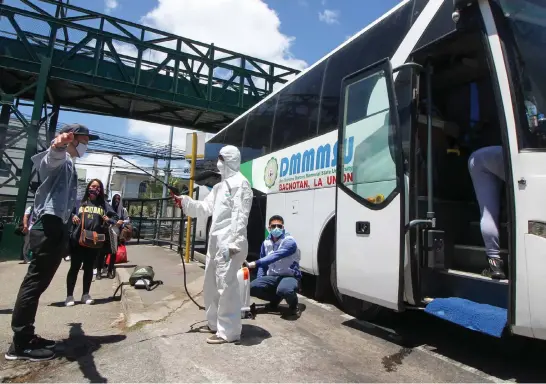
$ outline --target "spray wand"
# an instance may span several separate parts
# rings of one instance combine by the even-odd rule
[[[124,158],[119,155],[114,155],[118,158],[124,161],[143,172],[158,181],[169,189],[171,197],[173,197],[175,203],[181,210],[182,208],[181,199],[177,198],[180,196],[180,190],[177,188],[166,183],[154,175],[150,173],[133,163]],[[182,265],[183,267],[183,272],[184,280],[183,280],[185,292],[192,302],[201,310],[205,310],[205,307],[196,302],[190,294],[187,287],[187,277],[184,258],[181,254]]]

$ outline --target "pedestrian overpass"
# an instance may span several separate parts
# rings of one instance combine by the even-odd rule
[[[12,161],[4,161],[7,167],[14,168],[18,190],[15,223],[20,219],[25,208],[29,184],[33,177],[30,157],[37,152],[40,132],[49,140],[54,136],[60,111],[66,110],[139,120],[215,133],[271,92],[276,84],[284,83],[299,71],[287,67],[179,36],[71,5],[68,0],[0,0],[0,160],[4,160],[6,145],[25,140],[25,149],[20,168]],[[19,120],[23,128],[13,137],[7,139],[9,120],[14,117]],[[13,242],[11,226],[6,226],[0,245],[0,253],[5,253],[7,242]],[[21,106],[32,107],[32,116],[29,122],[20,111]]]

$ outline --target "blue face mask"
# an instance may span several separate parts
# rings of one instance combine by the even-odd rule
[[[279,228],[275,228],[270,231],[270,232],[273,237],[278,238],[280,237],[284,234],[284,230]]]

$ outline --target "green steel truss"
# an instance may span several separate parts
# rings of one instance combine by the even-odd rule
[[[0,200],[9,188],[16,188],[17,197],[13,221],[4,227],[0,249],[0,257],[17,257],[20,250],[21,238],[13,236],[13,228],[20,221],[29,197],[29,184],[37,178],[32,169],[31,156],[45,147],[54,134],[60,110],[71,110],[133,119],[215,133],[271,92],[275,84],[284,83],[299,71],[293,69],[185,38],[70,5],[67,0],[0,0]],[[29,122],[18,109],[19,100],[31,100],[32,114]],[[14,159],[13,153],[21,153],[24,148],[24,156]]]
[[[190,127],[209,132],[216,132],[272,91],[275,83],[285,83],[288,77],[299,72],[293,69],[150,28],[53,0],[6,0],[4,5],[0,5],[0,69],[0,87],[6,94],[17,94],[25,98],[34,99],[34,90],[30,88],[40,71],[42,57],[51,57],[47,95],[51,104],[103,114],[183,127]]]

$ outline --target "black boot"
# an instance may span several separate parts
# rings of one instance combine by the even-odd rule
[[[96,280],[101,280],[102,278],[102,271],[99,267],[99,269],[97,269],[96,278]]]
[[[489,263],[490,269],[487,274],[493,279],[502,280],[506,279],[506,276],[504,272],[503,264],[503,260],[499,258],[496,258],[488,257],[488,261]]]

